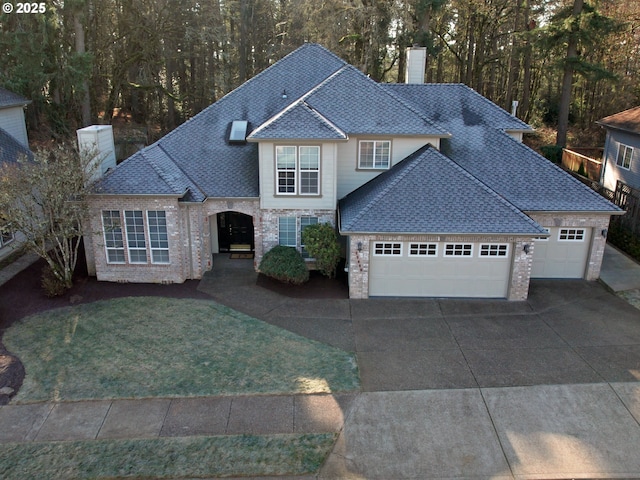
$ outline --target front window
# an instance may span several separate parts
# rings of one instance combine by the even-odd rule
[[[129,258],[130,263],[147,263],[146,249],[146,245],[144,229],[143,215],[142,211],[125,211],[125,220]]]
[[[294,249],[297,245],[296,234],[296,217],[279,217],[279,235],[278,239],[279,241],[279,245],[294,247]]]
[[[363,169],[388,169],[390,166],[390,141],[360,141],[359,146],[359,159],[358,168]]]
[[[284,195],[288,194],[293,195],[297,194],[302,195],[318,195],[320,192],[319,186],[320,154],[320,146],[276,146],[277,193]]]
[[[630,169],[633,152],[633,148],[622,144],[619,145],[619,146],[616,164],[621,167],[625,169]]]
[[[121,218],[119,210],[106,210],[102,212],[102,216],[104,236],[107,259],[107,263],[124,263],[125,261],[123,235]]]
[[[169,250],[166,217],[165,211],[147,211],[148,222],[149,240],[151,251],[151,259],[152,263],[158,263],[169,264]]]

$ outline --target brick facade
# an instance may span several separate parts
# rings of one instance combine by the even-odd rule
[[[279,243],[278,217],[296,217],[298,229],[301,216],[317,217],[319,222],[335,224],[336,214],[335,210],[319,209],[260,209],[258,199],[210,199],[201,204],[179,202],[177,197],[107,196],[94,196],[89,201],[90,217],[85,228],[85,248],[89,274],[96,275],[98,280],[121,282],[181,283],[188,279],[199,279],[212,265],[212,242],[211,221],[218,213],[232,211],[250,215],[253,220],[255,245],[254,266],[256,270],[264,253]],[[513,247],[511,275],[507,296],[508,300],[525,300],[528,295],[534,249],[533,238],[498,236],[371,235],[366,234],[354,234],[349,239],[348,245],[349,291],[350,298],[369,298],[369,267],[370,257],[369,246],[371,241],[434,242],[475,242],[508,243]],[[167,231],[169,238],[170,264],[153,264],[147,251],[147,264],[132,264],[128,262],[128,252],[125,247],[126,264],[107,263],[102,220],[102,210],[117,210],[123,215],[123,210],[140,210],[145,212],[151,210],[166,211]],[[596,280],[599,276],[607,237],[601,233],[608,228],[610,215],[576,214],[530,213],[531,217],[540,224],[546,226],[592,228],[588,262],[585,272],[585,280]],[[361,243],[362,249],[358,252],[357,243]],[[149,248],[149,238],[145,243]],[[529,252],[524,252],[527,244]]]
[[[335,226],[336,210],[318,209],[263,209],[260,213],[260,223],[262,227],[261,242],[262,250],[258,255],[257,246],[259,238],[256,232],[256,263],[258,266],[263,254],[275,246],[279,244],[279,226],[278,219],[281,217],[296,217],[298,232],[300,227],[299,220],[303,216],[317,217],[319,223],[329,223]]]

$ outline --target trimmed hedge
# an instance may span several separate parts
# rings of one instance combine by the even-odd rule
[[[315,259],[317,269],[324,275],[330,278],[335,278],[336,268],[340,259],[340,248],[335,229],[330,223],[320,223],[307,226],[302,231],[302,240],[309,255]]]
[[[309,272],[304,259],[300,253],[294,247],[280,246],[276,246],[264,254],[259,267],[260,272],[265,275],[285,283],[290,283],[296,285],[303,284],[309,280]]]

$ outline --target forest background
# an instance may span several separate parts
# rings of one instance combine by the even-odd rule
[[[425,78],[427,82],[463,82],[510,112],[513,100],[519,101],[517,116],[539,129],[538,143],[556,143],[555,135],[563,98],[568,99],[569,144],[584,146],[602,146],[605,133],[594,124],[596,120],[640,104],[640,2],[616,0],[133,0],[46,0],[43,13],[0,13],[0,85],[33,101],[26,110],[31,142],[44,143],[73,137],[76,128],[96,123],[118,125],[140,137],[137,142],[151,143],[305,42],[318,42],[379,82],[404,82],[406,46],[427,46],[428,54]]]

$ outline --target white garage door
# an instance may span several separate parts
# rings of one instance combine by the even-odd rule
[[[507,296],[511,266],[512,246],[508,244],[486,243],[445,243],[441,242],[427,243],[405,242],[372,242],[370,246],[369,296],[459,297],[503,298]]]
[[[549,239],[539,239],[535,241],[531,278],[584,278],[591,240],[592,228],[565,228],[549,227]]]

